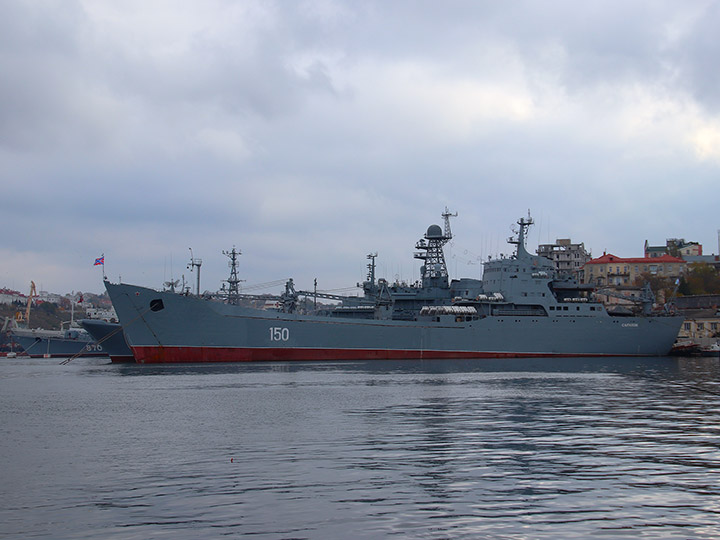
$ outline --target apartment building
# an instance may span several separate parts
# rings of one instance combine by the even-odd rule
[[[585,264],[591,260],[591,254],[586,251],[583,243],[572,243],[571,239],[556,239],[555,244],[542,244],[538,246],[537,254],[546,258],[554,262],[557,271],[561,274],[574,276],[581,280],[582,269]]]
[[[659,277],[678,278],[686,270],[687,262],[679,258],[665,254],[653,257],[633,258],[623,258],[610,254],[604,254],[600,257],[589,261],[583,267],[583,282],[600,286],[629,286],[635,283],[636,279],[644,273]]]

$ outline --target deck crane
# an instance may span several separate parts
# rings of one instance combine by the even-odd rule
[[[625,300],[637,304],[641,305],[643,314],[647,315],[651,313],[653,305],[656,299],[654,294],[648,282],[644,284],[640,296],[628,296],[610,289],[599,289],[595,291],[595,295],[601,295]]]

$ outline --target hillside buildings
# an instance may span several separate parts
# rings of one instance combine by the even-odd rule
[[[653,258],[660,257],[664,255],[668,255],[681,258],[688,256],[699,256],[703,255],[702,250],[702,245],[697,242],[688,242],[684,239],[672,238],[666,240],[666,246],[650,246],[648,240],[645,241],[644,250],[645,258]]]
[[[643,296],[642,290],[646,276],[662,278],[667,278],[671,281],[677,281],[687,268],[686,261],[666,254],[654,257],[632,258],[623,258],[607,253],[600,257],[589,261],[584,265],[584,283],[591,284],[598,289],[597,293],[600,300],[607,305],[612,304],[629,306],[635,304],[637,300]],[[658,290],[657,302],[664,303],[665,290]]]
[[[5,288],[0,288],[0,304],[24,303],[28,298],[20,292]]]
[[[584,265],[584,282],[602,287],[603,286],[632,286],[642,274],[649,274],[653,276],[678,279],[686,269],[688,263],[682,259],[665,254],[653,257],[633,258],[623,258],[610,254],[604,254],[600,257],[589,261]]]
[[[715,270],[720,271],[720,255],[700,255],[698,256],[684,256],[683,259],[689,264],[697,263],[706,264],[713,266]]]
[[[598,299],[608,305],[618,305],[632,307],[644,294],[642,289],[645,281],[654,278],[664,278],[666,286],[660,290],[656,290],[657,302],[664,303],[666,294],[672,294],[673,284],[677,285],[681,276],[687,271],[689,262],[715,262],[720,268],[720,258],[713,256],[702,256],[702,245],[697,242],[689,242],[681,238],[669,238],[664,246],[651,246],[647,240],[644,246],[644,257],[619,257],[611,253],[605,253],[600,257],[593,259],[582,243],[574,243],[568,238],[556,240],[554,244],[540,244],[536,253],[553,261],[559,274],[575,278],[581,283],[594,286]]]
[[[696,295],[694,296],[681,296],[673,299],[674,307],[684,314],[686,318],[678,335],[678,339],[692,342],[706,347],[716,342],[720,334],[720,295]]]

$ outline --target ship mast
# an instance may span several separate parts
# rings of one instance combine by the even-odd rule
[[[375,283],[376,259],[379,253],[375,252],[375,253],[368,254],[366,258],[372,262],[367,264],[368,273],[367,276],[367,280],[370,284],[370,285],[374,287]]]
[[[358,283],[358,287],[362,286],[365,297],[371,297],[369,298],[379,299],[382,293],[382,288],[383,280],[376,281],[376,259],[379,253],[375,252],[376,253],[371,253],[366,256],[367,260],[370,261],[367,265],[367,274],[366,279],[362,284]]]
[[[449,218],[458,214],[451,214],[446,207],[442,215],[445,227],[444,231],[437,225],[432,225],[428,228],[424,238],[418,241],[415,246],[419,251],[414,253],[414,258],[424,261],[421,270],[423,288],[434,287],[448,288],[448,278],[449,276],[443,250],[443,246],[449,242],[452,238]]]
[[[447,205],[442,215],[444,222],[444,235],[449,241],[452,237],[449,218],[458,216],[457,212],[453,214],[448,211]]]
[[[528,209],[528,215],[527,219],[521,217],[517,222],[519,229],[517,233],[517,238],[511,237],[508,239],[508,243],[517,245],[517,258],[522,258],[530,254],[525,249],[526,231],[534,222],[530,215],[530,211]]]
[[[227,303],[235,305],[239,303],[239,284],[242,280],[239,279],[237,270],[238,262],[238,257],[242,253],[233,246],[232,250],[228,252],[223,250],[222,253],[230,259],[228,264],[231,270],[229,278],[225,280],[228,284]]]
[[[198,258],[194,258],[192,248],[189,248],[191,255],[191,259],[187,266],[187,268],[192,272],[196,266],[197,268],[197,274],[196,295],[200,297],[200,270],[202,263],[202,259]]]

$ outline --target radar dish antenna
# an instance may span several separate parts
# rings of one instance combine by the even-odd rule
[[[167,289],[168,290],[173,293],[175,292],[175,287],[176,287],[180,284],[180,280],[179,279],[173,280],[168,281],[164,282],[164,285]]]

